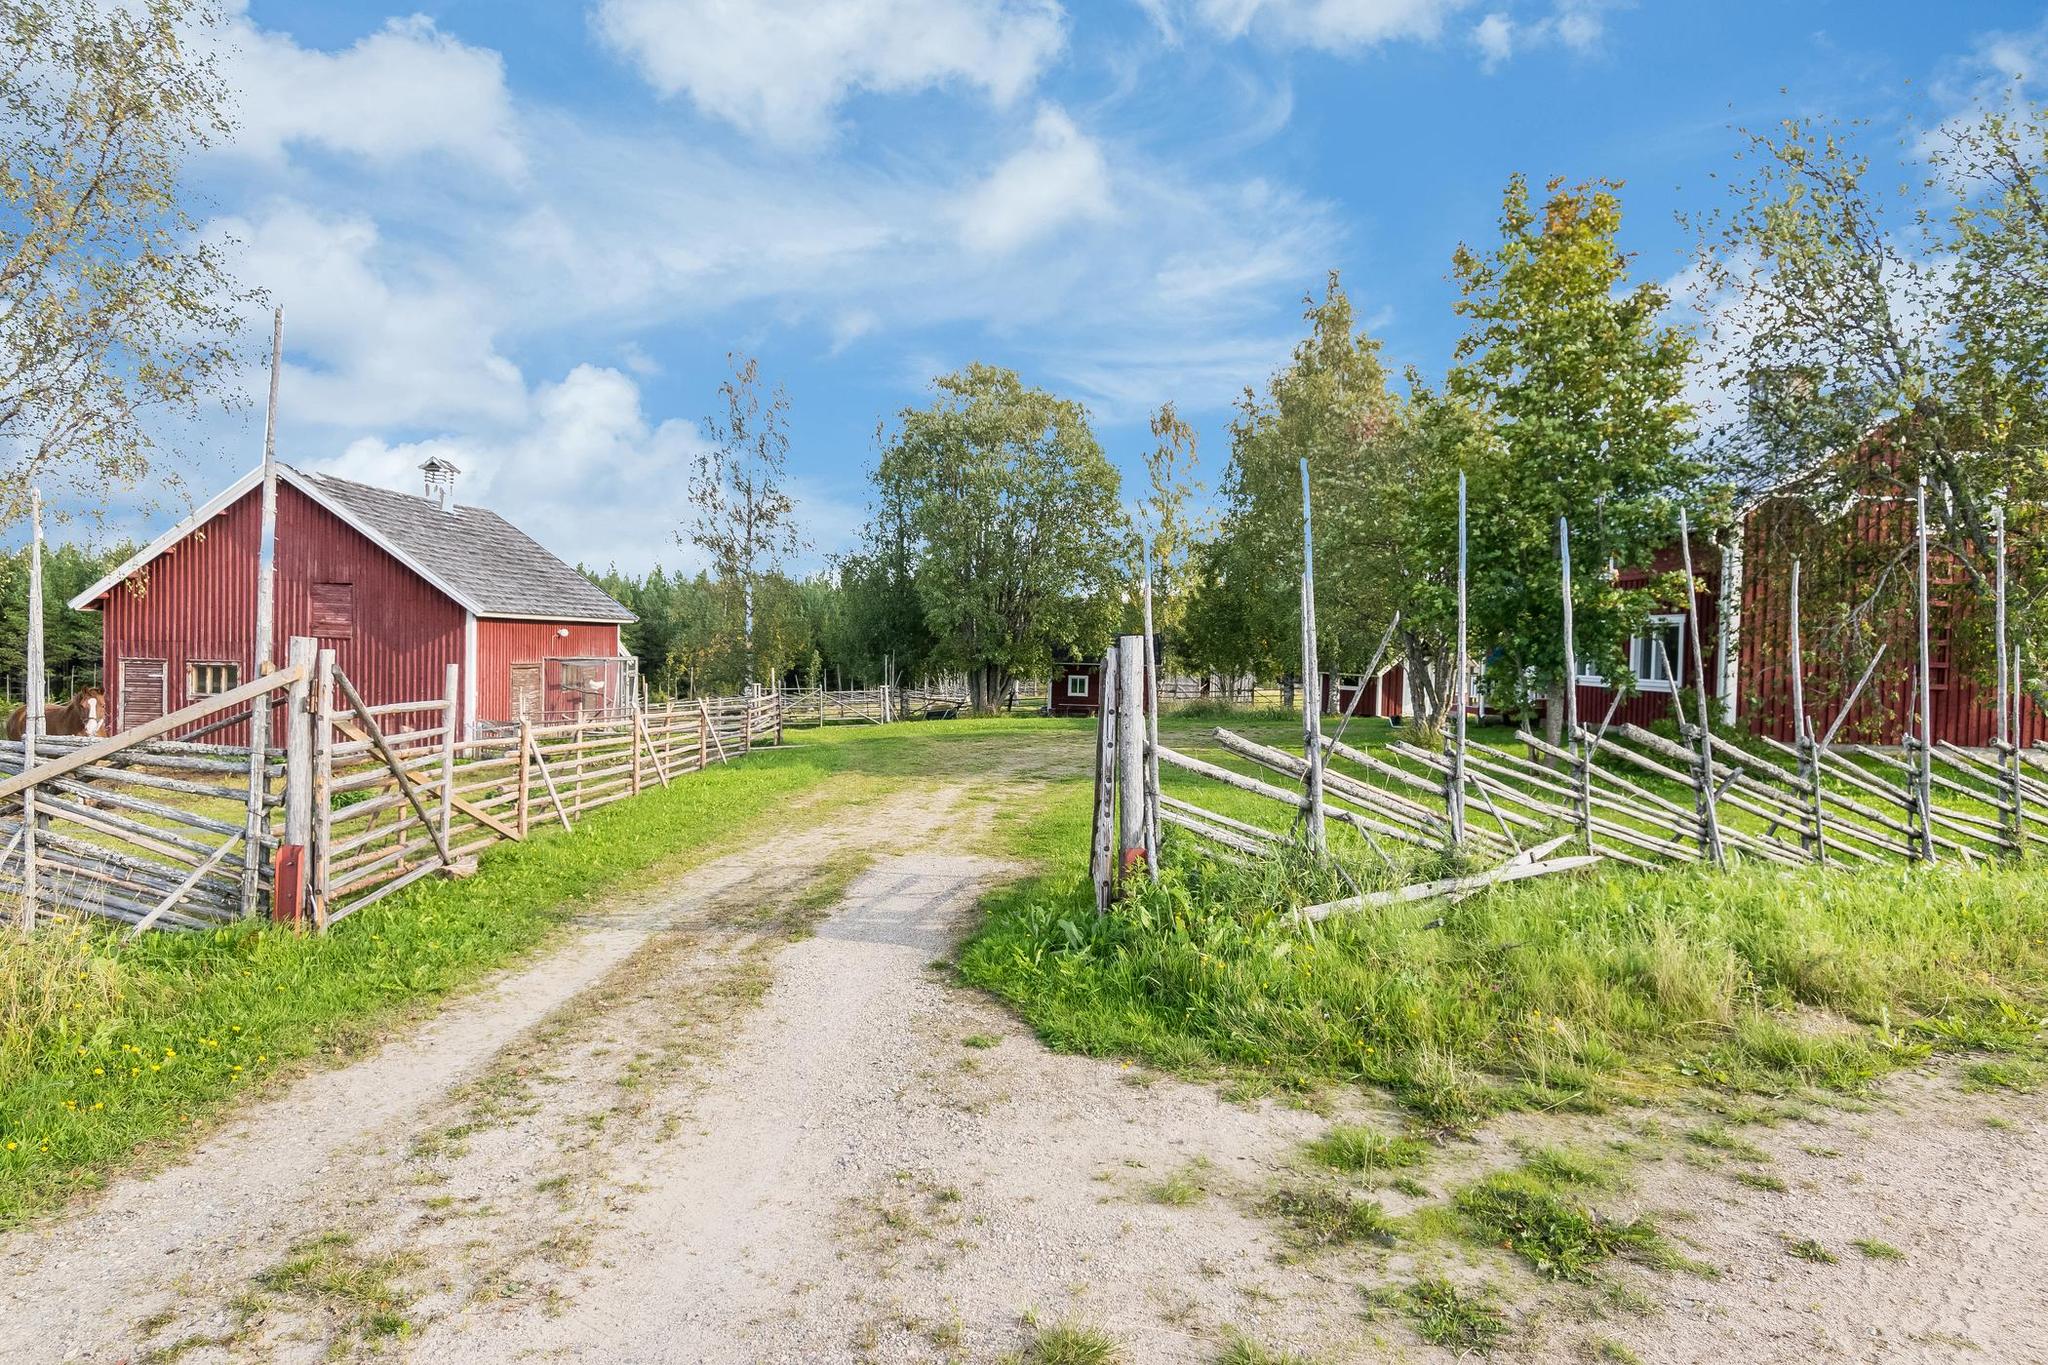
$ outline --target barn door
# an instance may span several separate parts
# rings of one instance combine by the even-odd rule
[[[166,713],[167,661],[160,659],[129,659],[120,660],[117,729],[123,731],[161,718]]]
[[[542,677],[540,663],[511,664],[511,693],[513,720],[537,723],[542,722]]]

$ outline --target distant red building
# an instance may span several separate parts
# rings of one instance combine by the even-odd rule
[[[1048,695],[1048,712],[1056,716],[1097,715],[1102,703],[1102,665],[1098,662],[1055,663],[1052,670]]]
[[[460,669],[459,718],[466,731],[481,723],[564,718],[631,705],[638,672],[620,637],[633,615],[583,576],[491,510],[454,503],[451,464],[432,459],[423,497],[278,465],[274,653],[281,660],[289,636],[311,636],[336,651],[337,662],[370,705],[440,697],[450,663]],[[245,475],[72,601],[73,608],[102,612],[104,673],[116,730],[127,729],[237,686],[251,675],[261,496],[260,470]],[[214,732],[220,743],[246,740],[246,734]]]

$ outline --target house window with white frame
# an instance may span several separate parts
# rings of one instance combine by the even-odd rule
[[[1085,698],[1089,695],[1091,679],[1086,673],[1071,673],[1066,676],[1066,693],[1069,698]]]
[[[1639,690],[1645,692],[1674,692],[1684,685],[1684,616],[1676,614],[1651,616],[1646,631],[1633,637],[1630,643],[1630,666],[1636,676]]]

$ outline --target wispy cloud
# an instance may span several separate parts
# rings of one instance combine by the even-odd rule
[[[901,93],[945,85],[979,89],[1000,106],[1027,92],[1065,43],[1064,14],[1052,0],[747,0],[599,0],[592,18],[597,32],[663,96],[685,96],[706,113],[774,140],[796,143],[816,142],[828,134],[835,109],[856,92]]]

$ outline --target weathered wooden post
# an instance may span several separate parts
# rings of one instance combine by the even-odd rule
[[[459,664],[451,662],[446,665],[440,748],[441,786],[438,819],[442,849],[452,849],[451,834],[456,779],[455,768],[456,738],[461,681]]]
[[[1591,748],[1582,741],[1577,695],[1578,675],[1575,641],[1575,624],[1569,522],[1561,515],[1558,521],[1563,619],[1564,677],[1562,686],[1566,717],[1567,749],[1572,755],[1575,800],[1583,846],[1589,854],[1593,848],[1592,813],[1590,786]]]
[[[1806,783],[1811,832],[1802,831],[1802,843],[1820,863],[1826,861],[1820,765],[1821,760],[1815,741],[1814,728],[1806,716],[1803,682],[1803,641],[1801,617],[1801,560],[1795,556],[1791,564],[1788,612],[1791,700],[1800,778]]]
[[[700,697],[698,704],[698,769],[701,773],[708,767],[710,743],[709,734],[710,726],[708,706]]]
[[[317,652],[312,687],[314,756],[312,782],[312,843],[310,875],[312,911],[316,930],[324,932],[327,926],[332,835],[332,759],[335,650],[323,647]]]
[[[25,775],[36,766],[36,752],[45,722],[44,637],[42,551],[42,508],[39,488],[30,490],[31,541],[27,609],[27,623],[23,771]],[[19,914],[23,935],[33,932],[37,918],[39,891],[37,789],[32,782],[22,790],[23,892]]]
[[[1462,849],[1466,836],[1465,788],[1466,736],[1466,701],[1469,684],[1467,478],[1461,469],[1458,488],[1457,539],[1457,595],[1456,616],[1457,644],[1452,697],[1454,724],[1446,789],[1447,813],[1453,845]]]
[[[1118,639],[1116,667],[1118,854],[1117,875],[1120,888],[1145,860],[1146,837],[1145,833],[1144,728],[1143,638],[1138,635],[1124,635]]]
[[[2023,818],[2020,767],[2020,719],[2016,651],[2010,650],[2008,628],[2008,568],[2005,507],[2002,499],[1993,508],[1996,558],[1995,599],[1995,630],[1998,718],[1996,732],[2001,770],[2007,775],[2011,855],[2016,859],[2024,857],[2026,834]]]
[[[518,723],[518,744],[519,764],[516,780],[516,827],[523,842],[530,834],[530,775],[533,746],[530,721],[523,718]]]
[[[255,677],[260,678],[272,671],[274,642],[274,596],[277,501],[275,434],[281,366],[282,306],[274,310],[273,351],[264,434],[257,575],[252,660]],[[241,912],[245,918],[255,914],[267,819],[265,800],[268,786],[269,720],[274,694],[266,693],[252,701],[249,722],[249,792],[244,837]]]
[[[1686,587],[1686,631],[1690,638],[1699,724],[1700,776],[1700,804],[1704,850],[1715,867],[1725,865],[1725,854],[1719,828],[1708,697],[1704,667],[1704,654],[1698,626],[1696,578],[1690,545],[1688,516],[1681,504],[1678,514]]]
[[[1098,706],[1098,730],[1096,748],[1094,804],[1091,826],[1091,877],[1095,889],[1098,914],[1106,912],[1113,894],[1115,875],[1113,843],[1115,816],[1116,748],[1116,705],[1117,648],[1113,646],[1105,653],[1101,673],[1101,693]]]
[[[639,715],[636,709],[629,721],[629,742],[631,755],[629,789],[631,795],[638,796],[642,790],[642,748],[640,735],[641,731]]]
[[[288,641],[287,664],[298,676],[287,691],[286,724],[285,817],[282,845],[273,867],[271,919],[287,919],[302,927],[305,916],[308,853],[312,842],[313,804],[314,723],[310,702],[319,644],[312,637],[294,636]]]
[[[1320,740],[1321,680],[1319,667],[1314,583],[1312,513],[1309,464],[1305,457],[1300,460],[1303,506],[1302,635],[1301,639],[1304,687],[1303,720],[1305,771],[1305,830],[1311,852],[1319,859],[1328,856],[1324,809],[1324,757]]]
[[[1158,684],[1153,615],[1150,550],[1148,544],[1143,546],[1143,669],[1146,686],[1145,800],[1144,804],[1146,857],[1150,877],[1156,883],[1159,877],[1158,864],[1160,838],[1158,744]]]
[[[1932,739],[1931,658],[1929,612],[1929,555],[1926,513],[1926,478],[1923,472],[1916,483],[1917,614],[1919,750],[1915,760],[1915,803],[1919,813],[1921,857],[1931,863],[1937,860],[1931,808],[1931,759]]]
[[[774,744],[779,748],[783,742],[784,716],[786,693],[779,677],[773,695]]]

